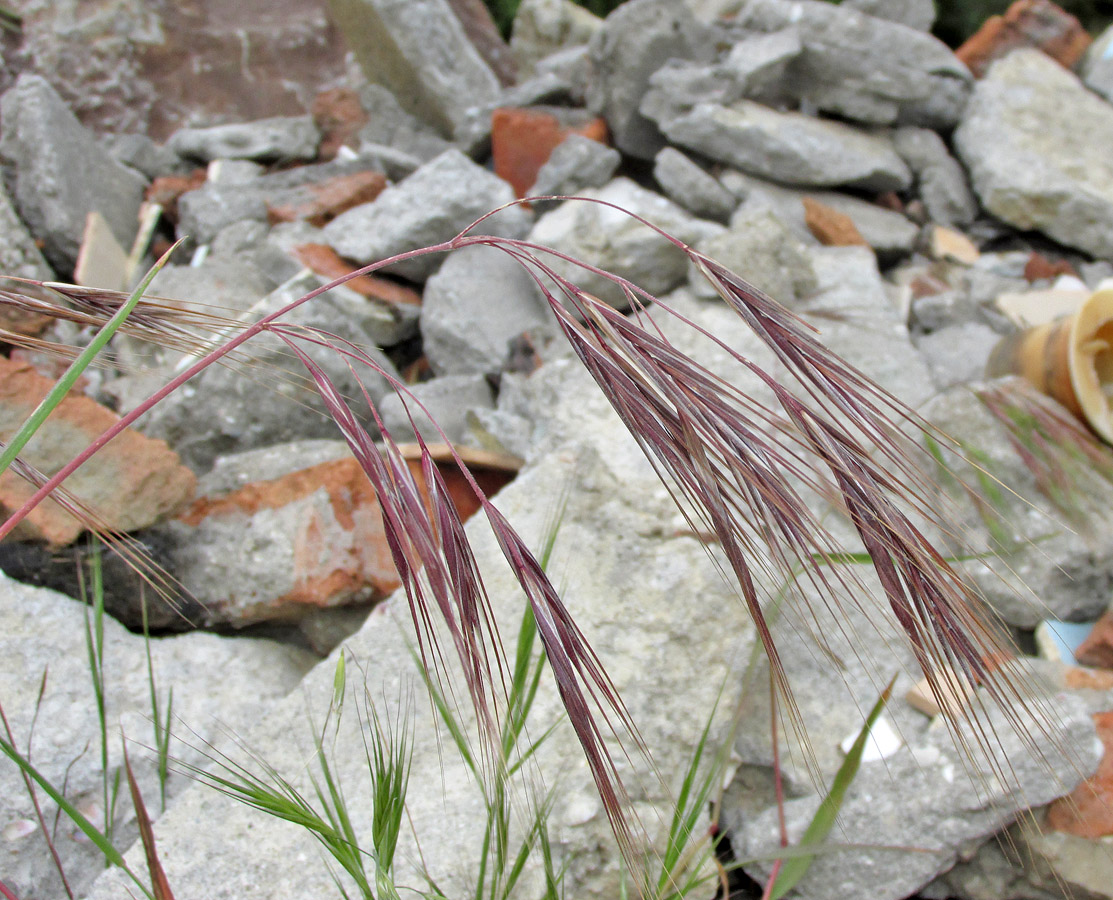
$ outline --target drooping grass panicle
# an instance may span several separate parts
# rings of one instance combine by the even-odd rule
[[[438,670],[436,633],[429,616],[432,600],[449,630],[478,716],[484,746],[496,765],[502,765],[502,736],[490,703],[496,689],[505,696],[507,671],[498,634],[482,578],[447,489],[419,433],[418,437],[427,489],[424,498],[372,404],[371,411],[383,432],[386,449],[382,454],[321,369],[298,348],[292,334],[278,327],[319,385],[325,402],[379,495],[387,536],[407,596],[424,664]],[[457,459],[486,515],[500,547],[531,606],[540,637],[572,725],[584,749],[603,802],[624,851],[632,853],[633,844],[621,782],[605,744],[603,726],[620,727],[629,736],[638,733],[601,664],[573,620],[537,558],[469,475],[463,460]],[[358,365],[358,349],[348,346],[342,351]]]
[[[1036,487],[1053,505],[1058,512],[1069,519],[1076,519],[1082,514],[1108,514],[1107,508],[1093,508],[1106,491],[1091,491],[1090,486],[1113,486],[1113,452],[1096,438],[1079,420],[1060,405],[1037,391],[1024,379],[1012,378],[997,381],[979,388],[976,393],[983,405],[1002,426],[1014,452],[1035,480]]]

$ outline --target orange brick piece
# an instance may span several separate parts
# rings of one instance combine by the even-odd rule
[[[1104,747],[1104,753],[1096,773],[1077,787],[1071,794],[1053,802],[1048,809],[1045,826],[1053,830],[1089,839],[1095,839],[1113,834],[1113,712],[1101,712],[1093,715],[1098,736]]]
[[[1089,635],[1084,639],[1075,652],[1075,659],[1082,665],[1106,669],[1113,669],[1113,612],[1106,612],[1095,624]]]
[[[541,109],[523,108],[498,108],[492,115],[492,151],[495,173],[510,184],[518,197],[524,197],[536,180],[537,174],[555,148],[570,134],[575,133],[603,143],[607,141],[607,129],[603,118],[594,118],[580,125],[566,126],[554,114]]]
[[[981,28],[956,50],[956,54],[978,78],[983,76],[991,63],[1016,48],[1033,47],[1042,51],[1070,70],[1077,64],[1092,40],[1075,17],[1050,0],[1016,0],[1002,16],[991,16],[983,24]]]
[[[68,479],[65,486],[98,514],[104,525],[119,532],[140,529],[170,515],[192,499],[197,479],[165,443],[127,429]],[[47,475],[53,475],[118,419],[114,413],[89,398],[72,393],[61,402],[21,454],[21,458]],[[0,438],[7,442],[52,387],[54,382],[36,372],[30,365],[0,358]],[[56,545],[68,544],[80,535],[84,527],[50,498],[33,510],[13,534],[15,538],[44,540]],[[0,513],[6,516],[23,504],[36,490],[10,470],[0,477]]]
[[[373,201],[387,186],[387,178],[380,172],[364,171],[334,177],[323,182],[304,185],[291,192],[284,202],[277,204],[268,204],[268,218],[271,223],[305,220],[316,227],[322,227],[344,212],[356,206]]]
[[[810,231],[824,246],[868,246],[851,217],[810,197],[804,197],[805,222]]]

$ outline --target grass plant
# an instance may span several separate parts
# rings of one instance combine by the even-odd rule
[[[924,521],[946,528],[934,510],[931,478],[918,467],[915,440],[902,430],[910,424],[924,434],[933,430],[896,399],[822,346],[809,326],[742,279],[666,234],[726,303],[770,349],[787,377],[775,377],[637,285],[536,244],[477,233],[483,219],[448,241],[370,264],[240,328],[180,371],[55,474],[38,480],[35,494],[0,526],[1,538],[111,439],[209,366],[235,361],[238,348],[264,332],[279,338],[313,381],[329,414],[376,491],[389,544],[418,640],[413,651],[426,688],[485,797],[487,811],[475,900],[509,899],[530,853],[541,853],[551,897],[560,896],[561,870],[553,858],[545,823],[548,797],[539,798],[524,837],[511,840],[510,777],[533,757],[547,730],[532,738],[527,719],[542,676],[554,679],[623,856],[643,897],[685,897],[702,884],[690,863],[696,824],[714,783],[698,773],[708,754],[707,732],[682,780],[657,875],[644,877],[637,865],[645,843],[606,741],[624,738],[627,754],[645,753],[636,725],[546,572],[547,550],[534,553],[456,458],[526,599],[513,660],[504,658],[481,573],[449,491],[424,440],[419,440],[423,492],[369,397],[343,397],[305,348],[320,345],[389,379],[411,411],[426,412],[365,350],[326,332],[284,325],[283,316],[346,280],[415,257],[479,244],[497,248],[522,264],[540,287],[562,333],[676,498],[694,533],[711,535],[722,554],[713,558],[736,586],[769,663],[773,696],[793,723],[800,719],[770,628],[770,594],[762,588],[765,564],[807,584],[836,612],[856,603],[861,581],[845,567],[830,566],[843,552],[805,499],[808,493],[833,499],[846,515],[933,690],[942,696],[956,678],[982,686],[984,699],[1008,710],[1026,693],[1009,668],[992,664],[1002,651],[995,632],[978,616],[977,597],[925,535]],[[198,779],[255,807],[309,829],[364,899],[396,896],[392,865],[409,774],[405,722],[383,722],[369,702],[361,715],[375,823],[371,847],[360,846],[329,756],[328,729],[338,725],[345,698],[342,677],[316,742],[311,796],[259,758],[252,769],[211,747],[215,768],[190,767]],[[141,297],[153,274],[130,297],[59,287],[85,318],[163,341],[196,348],[197,317]],[[766,406],[671,345],[659,323],[670,317],[700,332],[760,381],[774,401]],[[0,748],[82,828],[114,864],[125,865],[106,832],[93,827],[6,740]],[[622,290],[631,308],[626,314],[588,294],[554,269],[553,258],[605,276]],[[448,653],[456,656],[478,724],[477,743],[467,738],[441,682]],[[95,608],[89,633],[90,669],[103,687],[103,657]],[[150,670],[157,753],[165,758],[165,731]],[[841,774],[825,808],[831,813],[850,776]],[[108,766],[102,690],[98,689],[103,760]],[[800,868],[785,863],[775,881],[783,887]],[[820,850],[808,847],[781,857],[806,859]]]

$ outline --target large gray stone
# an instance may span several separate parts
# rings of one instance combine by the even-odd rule
[[[555,321],[528,271],[509,255],[493,247],[475,246],[460,249],[449,254],[441,268],[426,284],[421,310],[421,329],[424,351],[436,374],[494,374],[504,369],[510,355],[510,342],[523,333],[535,330],[556,330]]]
[[[816,247],[811,252],[811,259],[818,283],[816,291],[793,309],[818,330],[820,340],[829,348],[911,408],[918,409],[936,392],[926,363],[912,344],[904,318],[888,296],[873,253],[862,247]]]
[[[627,758],[613,748],[642,823],[650,835],[664,835],[682,772],[710,718],[709,746],[718,747],[725,737],[752,631],[738,602],[707,557],[707,547],[690,535],[649,465],[576,360],[565,359],[546,366],[528,382],[529,403],[536,423],[533,459],[496,500],[530,547],[539,547],[556,498],[570,486],[552,564],[570,610],[607,669],[655,759],[654,771],[634,752]],[[399,594],[374,611],[361,631],[346,643],[350,697],[368,691],[385,720],[395,722],[406,707],[413,751],[406,825],[396,860],[398,882],[423,887],[412,832],[421,843],[425,866],[447,896],[463,896],[474,890],[485,821],[483,796],[453,749],[453,740],[425,699],[410,648],[416,646],[405,597]],[[159,852],[176,893],[222,900],[258,895],[324,896],[336,890],[312,836],[247,809],[210,790],[195,787],[159,823]],[[561,718],[559,696],[547,674],[542,680],[528,729],[535,736],[558,724],[509,787],[518,809],[511,818],[512,842],[521,832],[540,772],[555,789],[549,820],[555,865],[567,867],[564,884],[570,897],[617,896],[620,890],[619,855],[576,739]],[[312,794],[306,783],[307,708],[320,720],[333,692],[335,656],[308,676],[302,696],[268,707],[245,737],[255,751]],[[512,649],[522,613],[522,596],[481,516],[468,524],[504,643]],[[366,761],[354,711],[348,712],[332,748],[336,774],[351,799],[366,786]],[[545,895],[538,859],[530,858],[513,895],[524,900]],[[355,832],[364,847],[371,841],[371,804],[349,801]],[[109,872],[96,884],[91,900],[119,897],[123,888],[118,872]],[[455,712],[470,736],[476,723],[460,694]],[[443,678],[454,678],[459,665],[449,660]],[[663,772],[667,787],[653,773]]]
[[[615,146],[624,153],[643,159],[652,159],[665,143],[655,124],[644,116],[639,108],[652,74],[668,59],[685,59],[711,61],[712,45],[707,27],[697,20],[687,5],[669,0],[630,0],[616,8],[606,19],[602,28],[592,39],[590,48],[597,72],[590,88],[590,107],[606,118]]]
[[[924,32],[930,31],[934,22],[936,13],[934,0],[846,0],[846,7],[872,16],[899,23]]]
[[[680,113],[662,96],[649,92],[642,110],[656,121],[671,141],[715,160],[730,164],[754,175],[793,185],[820,186],[847,186],[878,191],[901,190],[911,185],[911,172],[885,135],[860,130],[840,122],[823,120],[797,112],[782,112],[745,99],[726,106],[703,101]]]
[[[329,0],[329,7],[357,61],[370,81],[382,84],[392,91],[404,108],[450,137],[467,124],[470,110],[495,101],[499,92],[499,81],[468,39],[448,0]]]
[[[513,22],[510,45],[522,76],[531,75],[540,61],[556,53],[573,47],[586,45],[603,24],[603,20],[571,0],[521,0]]]
[[[1094,41],[1088,49],[1080,65],[1078,73],[1086,86],[1108,100],[1113,100],[1113,52],[1110,48],[1113,43],[1113,27],[1105,29]]]
[[[984,376],[986,364],[992,351],[1002,337],[991,328],[982,322],[971,321],[938,329],[915,340],[916,346],[924,357],[932,373],[934,383],[942,390],[959,384],[981,380]]]
[[[338,434],[308,373],[280,340],[266,333],[247,342],[227,365],[213,365],[167,398],[140,421],[143,432],[165,438],[197,471],[206,471],[219,455],[305,438],[334,437]],[[368,305],[366,298],[341,288],[313,299],[282,319],[285,325],[314,328],[359,347],[386,372],[396,377],[394,367],[374,344],[363,323]],[[362,391],[366,390],[374,402],[389,390],[384,376],[364,365],[353,363],[351,369],[341,351],[304,341],[301,348],[320,365],[341,394],[348,398],[356,415],[371,418],[363,408]],[[251,321],[276,310],[324,284],[325,280],[306,271],[268,295],[251,309]],[[185,361],[177,363],[176,371],[185,367]]]
[[[1113,108],[1089,91],[1071,73],[1039,51],[1024,48],[995,63],[977,85],[963,119],[954,137],[956,151],[970,174],[972,184],[983,206],[991,213],[1019,229],[1041,231],[1057,241],[1100,257],[1113,257],[1113,172],[1107,152],[1113,140]]]
[[[791,26],[798,29],[804,51],[789,64],[783,88],[805,105],[855,120],[877,124],[915,124],[944,129],[956,124],[970,91],[972,75],[945,44],[924,31],[855,10],[848,5],[826,3],[819,0],[748,0],[730,25],[742,31],[778,32]]]
[[[739,200],[712,175],[676,148],[666,146],[656,155],[654,162],[654,176],[664,191],[672,200],[699,217],[720,221],[726,221],[737,205]]]
[[[380,177],[374,160],[360,155],[354,159],[302,166],[270,174],[243,172],[241,176],[227,172],[228,162],[222,162],[217,180],[211,178],[198,188],[185,193],[178,200],[178,233],[202,244],[211,242],[221,230],[240,222],[269,222],[273,210],[292,217],[323,217],[325,205],[319,197],[329,200],[328,187],[330,182],[349,176]]]
[[[32,763],[99,827],[104,824],[99,726],[85,643],[86,605],[47,589],[27,587],[0,574],[0,679],[3,707],[18,748],[26,754],[42,678],[46,679],[31,746]],[[198,633],[151,640],[150,649],[162,715],[167,715],[169,691],[173,690],[172,756],[189,764],[203,761],[195,747],[220,738],[223,727],[240,733],[256,723],[261,705],[276,701],[294,688],[313,661],[309,654],[261,640],[237,639]],[[128,753],[150,815],[155,818],[161,811],[152,726],[146,651],[143,638],[108,618],[104,622],[104,663],[110,785],[122,765],[121,734],[128,739]],[[23,900],[50,900],[65,895],[18,768],[5,757],[0,760],[0,828],[4,835],[3,883]],[[73,892],[81,897],[104,868],[104,857],[63,814],[54,840]],[[116,808],[116,844],[125,849],[138,835],[125,779]],[[165,787],[170,801],[192,783],[173,769]],[[40,788],[37,793],[49,827],[53,827],[55,808]],[[180,726],[188,721],[192,734]]]
[[[526,194],[534,196],[559,195],[573,195],[584,189],[601,187],[610,181],[621,162],[621,154],[601,142],[573,133],[566,138],[553,150],[548,159],[538,171],[536,180]]]
[[[490,409],[494,406],[492,389],[482,374],[444,375],[412,386],[404,401],[400,394],[392,393],[383,398],[379,408],[384,426],[396,442],[415,441],[415,432],[428,442],[436,443],[444,441],[467,444],[468,414],[475,410]]]
[[[681,248],[632,217],[629,213],[640,216],[689,245],[721,232],[723,226],[695,218],[665,198],[643,188],[621,176],[600,189],[583,192],[583,196],[608,202],[616,208],[591,202],[571,201],[542,216],[530,232],[530,240],[632,281],[653,294],[661,294],[679,285],[686,277],[688,258]],[[570,262],[555,257],[545,262],[556,272],[588,292],[619,308],[626,308],[628,301],[621,288],[602,276],[589,272]]]
[[[942,450],[949,466],[976,491],[974,496],[946,475],[940,477],[942,503],[949,509],[966,554],[980,555],[961,564],[993,609],[1010,624],[1030,629],[1045,618],[1090,622],[1105,611],[1113,584],[1113,531],[1109,526],[1109,511],[1113,506],[1113,489],[1097,471],[1081,463],[1061,436],[1022,431],[1020,436],[1035,443],[1034,459],[1050,466],[1054,476],[1065,480],[1062,485],[1044,481],[1051,495],[1042,490],[1036,474],[1015,451],[1003,426],[989,412],[973,391],[999,382],[958,386],[937,397],[925,410],[926,418],[959,443],[970,462],[962,462],[949,449]],[[1013,402],[1018,422],[1031,421],[1022,403]],[[1108,472],[1113,465],[1112,456],[1105,463]]]
[[[968,844],[991,836],[1026,810],[1069,792],[1100,760],[1101,748],[1084,705],[1072,697],[1057,698],[1054,708],[1039,696],[1026,707],[1018,703],[1005,710],[984,699],[985,708],[968,707],[971,721],[950,722],[940,716],[921,737],[904,736],[908,744],[883,760],[863,763],[842,804],[832,842],[859,846],[817,855],[795,891],[806,900],[835,900],[867,896],[881,900],[901,900],[955,864]],[[777,808],[739,819],[731,833],[734,850],[741,858],[775,852],[781,836]],[[799,841],[822,799],[814,794],[784,803],[785,822],[790,844]],[[752,867],[763,880],[769,873],[768,862]],[[893,847],[916,847],[918,852],[900,852]],[[877,697],[864,698],[863,710]],[[1024,685],[1023,670],[1015,676]]]
[[[119,243],[129,249],[138,229],[138,215],[145,182],[139,174],[116,161],[78,121],[46,80],[40,76],[26,74],[0,100],[0,157],[13,168],[13,200],[32,235],[43,243],[43,253],[59,274],[68,276],[76,260],[88,213],[98,211],[104,216]]]
[[[429,125],[419,120],[403,109],[389,89],[379,84],[366,84],[359,91],[361,105],[368,115],[368,122],[359,130],[358,137],[362,146],[369,144],[377,147],[387,147],[394,151],[410,155],[421,163],[427,162],[449,149],[450,143],[442,137]]]
[[[919,227],[900,214],[848,194],[831,191],[807,191],[789,188],[729,170],[722,177],[723,184],[745,200],[735,213],[735,217],[749,215],[756,209],[770,209],[803,243],[816,245],[817,241],[807,226],[803,198],[809,197],[850,217],[862,237],[880,257],[891,258],[911,253],[919,237]]]
[[[311,116],[277,117],[247,122],[201,127],[183,128],[174,133],[168,141],[168,148],[182,157],[207,162],[218,159],[244,159],[267,163],[305,161],[315,158],[321,135]]]
[[[325,239],[338,253],[359,263],[366,264],[450,239],[481,216],[515,199],[510,185],[470,160],[460,151],[452,149],[435,158],[398,184],[390,187],[373,202],[358,206],[340,215],[324,228]],[[484,221],[481,232],[519,239],[529,230],[530,215],[517,204]],[[390,270],[413,280],[424,280],[444,262],[442,255],[425,255],[393,266]]]
[[[734,217],[728,230],[698,243],[695,249],[717,261],[784,305],[792,307],[797,299],[815,290],[817,282],[807,249],[772,212],[766,209],[754,209],[748,214]],[[693,264],[690,274],[690,284],[697,290],[703,280]],[[704,283],[703,290],[716,297],[714,290]]]
[[[39,280],[53,280],[54,276],[42,253],[14,208],[11,198],[5,189],[0,184],[0,273]]]
[[[931,220],[944,225],[969,225],[977,215],[978,207],[961,165],[950,155],[944,142],[934,131],[906,125],[893,133],[894,146],[912,170],[916,179],[916,189]]]

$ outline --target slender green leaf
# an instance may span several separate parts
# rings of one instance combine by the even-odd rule
[[[107,861],[121,868],[150,900],[155,900],[151,892],[127,865],[122,855],[102,832],[98,829],[54,787],[52,783],[44,776],[5,739],[0,737],[0,751],[7,756],[25,773],[30,776],[102,853]]]
[[[865,748],[871,732],[889,700],[897,677],[895,674],[874,705],[857,737],[839,768],[828,792],[821,803],[798,845],[805,850],[823,842],[833,827],[847,791],[857,774]],[[801,880],[810,866],[815,855],[804,855],[787,858],[769,895],[769,900],[779,900]]]
[[[157,274],[167,263],[171,255],[182,241],[178,241],[158,260],[128,299],[94,337],[58,380],[50,391],[0,453],[0,473],[5,471],[50,415],[75,385],[82,374],[106,345],[137,305]]]

